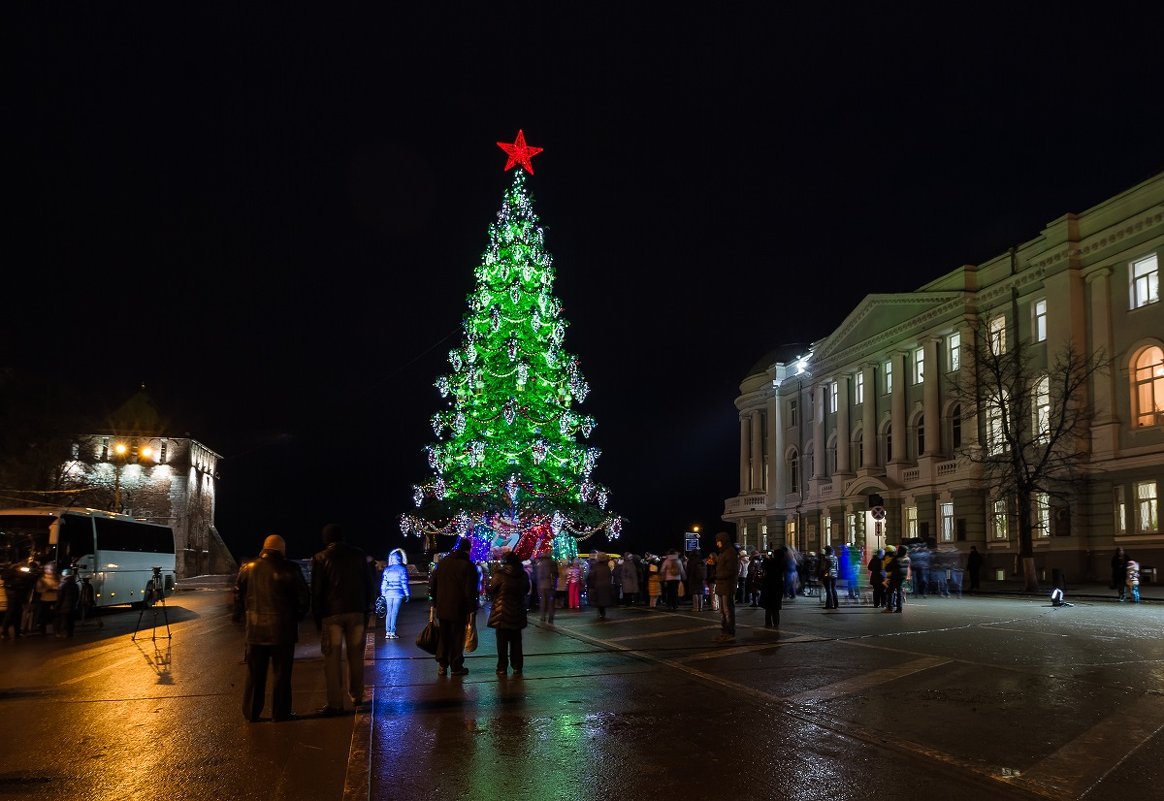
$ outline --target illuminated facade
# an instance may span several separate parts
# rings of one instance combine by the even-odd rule
[[[73,444],[72,460],[66,467],[71,485],[87,487],[76,496],[75,505],[116,511],[144,520],[169,525],[175,533],[178,578],[235,572],[238,566],[216,529],[215,518],[219,454],[190,437],[173,437],[162,433],[163,425],[144,389],[111,416],[108,431],[79,436]]]
[[[992,423],[953,389],[974,374],[968,348],[978,331],[1004,350],[1020,340],[1044,371],[1069,343],[1078,343],[1105,368],[1092,375],[1085,391],[1096,413],[1080,446],[1086,453],[1085,482],[1069,503],[1044,502],[1036,508],[1035,562],[1043,580],[1059,569],[1067,581],[1108,581],[1110,555],[1121,544],[1144,566],[1164,565],[1164,537],[1159,524],[1159,496],[1164,483],[1164,308],[1159,295],[1159,270],[1164,257],[1164,172],[1080,214],[1067,214],[1047,225],[1039,236],[984,264],[963,266],[910,293],[868,295],[829,336],[808,345],[784,347],[765,356],[742,381],[736,402],[740,421],[739,494],[726,500],[723,521],[736,524],[738,541],[762,548],[789,542],[805,552],[848,541],[872,547],[916,536],[966,553],[973,544],[986,556],[983,579],[1014,575],[1018,565],[1017,525],[986,484],[981,466],[962,456],[969,449],[989,446]],[[1031,386],[1037,411],[1039,385]]]

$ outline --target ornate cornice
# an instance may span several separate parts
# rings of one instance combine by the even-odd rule
[[[1164,206],[1151,209],[1134,219],[1085,238],[1079,242],[1067,242],[1055,250],[1048,251],[1037,261],[1030,262],[1032,267],[1044,268],[1064,262],[1068,262],[1073,258],[1086,256],[1120,244],[1127,238],[1164,225]]]

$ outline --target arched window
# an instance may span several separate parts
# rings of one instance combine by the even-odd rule
[[[925,453],[925,418],[923,414],[917,418],[916,429],[916,440],[917,456],[919,457]]]
[[[798,452],[794,449],[789,452],[788,463],[789,491],[794,493],[799,491],[800,482],[799,469],[800,465]]]
[[[827,453],[826,470],[826,474],[831,476],[837,472],[838,458],[838,443],[835,431],[830,437],[826,445]]]
[[[1143,350],[1135,360],[1134,371],[1133,414],[1138,428],[1164,424],[1164,350],[1157,346],[1151,346]]]
[[[892,443],[892,424],[888,424],[885,428],[884,433],[885,450],[884,455],[884,464],[888,464],[891,462],[893,450]]]
[[[956,449],[962,447],[961,412],[960,404],[955,404],[951,409],[951,441],[952,447]]]
[[[863,442],[864,438],[863,429],[859,427],[854,433],[852,439],[852,446],[854,450],[850,464],[860,468],[864,467],[864,451]]]

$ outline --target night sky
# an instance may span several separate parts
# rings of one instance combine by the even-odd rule
[[[237,557],[251,556],[266,533],[284,533],[294,556],[315,551],[323,523],[337,520],[379,556],[401,541],[397,517],[412,506],[410,488],[430,475],[423,452],[440,399],[432,382],[445,371],[488,232],[510,180],[497,140],[512,141],[519,127],[542,152],[529,183],[556,267],[570,350],[593,389],[581,410],[597,418],[591,441],[604,450],[594,477],[612,489],[610,506],[628,519],[618,550],[673,547],[693,523],[712,533],[738,484],[736,394],[746,371],[772,347],[826,337],[867,294],[910,291],[963,264],[983,262],[1036,235],[1063,213],[1082,211],[1164,169],[1160,3],[1108,4],[1088,14],[1059,3],[1051,11],[929,16],[937,3],[900,10],[811,3],[653,14],[646,3],[527,3],[469,4],[437,14],[421,4],[368,4],[346,11],[200,3],[180,10],[98,4],[6,8],[5,315],[1,365],[43,376],[100,416],[145,384],[177,435],[188,433],[223,455],[217,525]]]

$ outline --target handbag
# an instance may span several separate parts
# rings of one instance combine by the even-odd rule
[[[416,645],[424,651],[435,656],[438,646],[440,633],[439,624],[436,619],[433,607],[430,606],[429,613],[429,620],[425,628],[421,630],[416,639]]]
[[[469,612],[468,619],[465,631],[465,638],[463,652],[468,653],[475,651],[478,645],[478,635],[476,621],[476,612]]]
[[[685,597],[686,593],[686,589],[685,582],[681,580],[678,584],[677,589],[677,593],[678,597]]]
[[[387,613],[387,604],[386,599],[382,596],[378,596],[375,602],[375,614],[377,618],[385,618]]]

